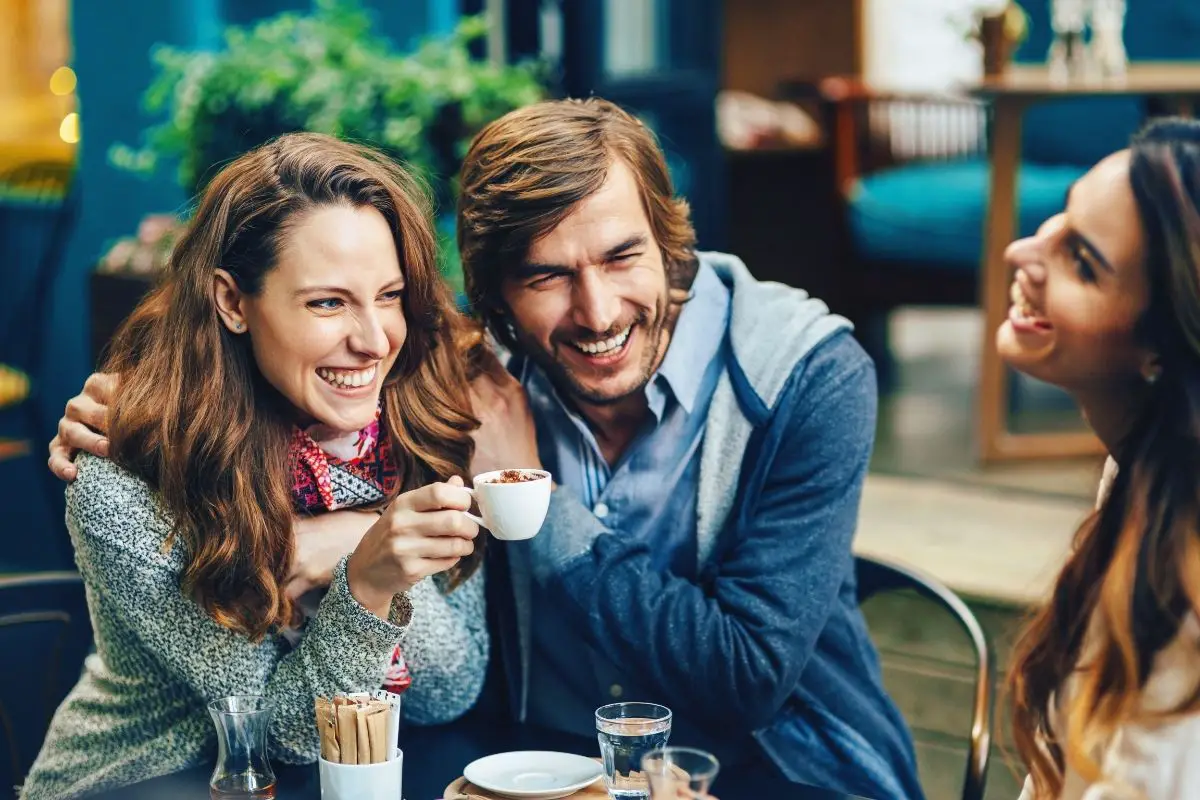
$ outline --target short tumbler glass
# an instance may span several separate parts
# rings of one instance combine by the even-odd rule
[[[683,747],[666,747],[645,754],[642,759],[642,768],[649,782],[651,800],[706,800],[719,768],[719,763],[713,755],[702,750]]]
[[[595,715],[600,748],[604,763],[606,784],[610,797],[616,800],[646,800],[649,796],[649,785],[642,769],[642,758],[646,753],[666,746],[671,731],[672,711],[666,707],[650,703],[629,702],[611,704],[598,708]]]
[[[267,756],[268,730],[272,709],[272,702],[264,696],[242,695],[222,698],[208,703],[208,709],[218,734],[218,756],[210,781],[210,797],[223,800],[243,799],[268,800],[275,797],[276,779]]]

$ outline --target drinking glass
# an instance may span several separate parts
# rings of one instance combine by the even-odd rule
[[[645,754],[642,759],[642,768],[648,779],[650,787],[651,800],[705,800],[719,769],[718,761],[713,755],[702,750],[682,747],[665,747]]]
[[[595,713],[599,744],[604,763],[606,786],[610,797],[616,800],[647,800],[649,796],[649,785],[642,769],[642,759],[645,754],[666,745],[670,734],[672,718],[672,711],[664,706],[650,703],[631,702],[610,704],[599,708]]]
[[[267,757],[267,741],[272,705],[268,698],[256,695],[237,695],[223,698],[209,702],[208,709],[215,725],[218,737],[218,757],[210,781],[210,796],[216,800],[248,799],[269,800],[275,797],[276,778]]]

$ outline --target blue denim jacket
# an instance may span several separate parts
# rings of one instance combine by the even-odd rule
[[[756,282],[737,258],[718,254],[701,255],[733,291],[728,343],[732,355],[710,407],[697,502],[698,580],[658,571],[645,540],[615,535],[568,491],[555,491],[535,563],[526,542],[504,547],[492,575],[494,616],[511,708],[519,720],[525,717],[528,698],[532,581],[557,591],[561,609],[615,668],[631,675],[669,707],[685,708],[714,739],[750,741],[790,779],[880,800],[921,799],[911,739],[899,712],[883,690],[877,658],[857,604],[851,543],[875,429],[876,395],[873,365],[850,335],[848,323],[799,290]]]

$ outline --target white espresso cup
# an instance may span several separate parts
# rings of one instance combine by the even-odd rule
[[[359,765],[333,763],[321,758],[319,762],[320,794],[322,800],[397,800],[402,797],[403,752],[394,748],[391,760],[382,763]]]
[[[508,541],[528,540],[538,533],[547,514],[551,491],[551,475],[543,470],[519,469],[509,469],[484,473],[473,478],[473,488],[467,488],[478,504],[481,516],[465,512],[468,517],[491,532],[495,538]],[[501,482],[507,473],[520,473],[524,476],[537,476],[530,480]]]

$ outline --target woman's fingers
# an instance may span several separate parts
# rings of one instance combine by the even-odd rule
[[[408,511],[420,513],[435,512],[447,509],[461,511],[469,510],[472,502],[472,496],[463,486],[440,482],[431,484],[401,495],[391,506],[397,508],[397,513]]]
[[[394,537],[391,542],[392,552],[397,560],[413,559],[434,560],[452,558],[460,558],[470,555],[474,550],[474,543],[471,539],[454,536],[435,536],[431,537]]]
[[[462,511],[456,510],[441,510],[421,512],[398,512],[388,516],[389,534],[392,538],[412,539],[450,537],[473,539],[478,535],[479,526]]]

